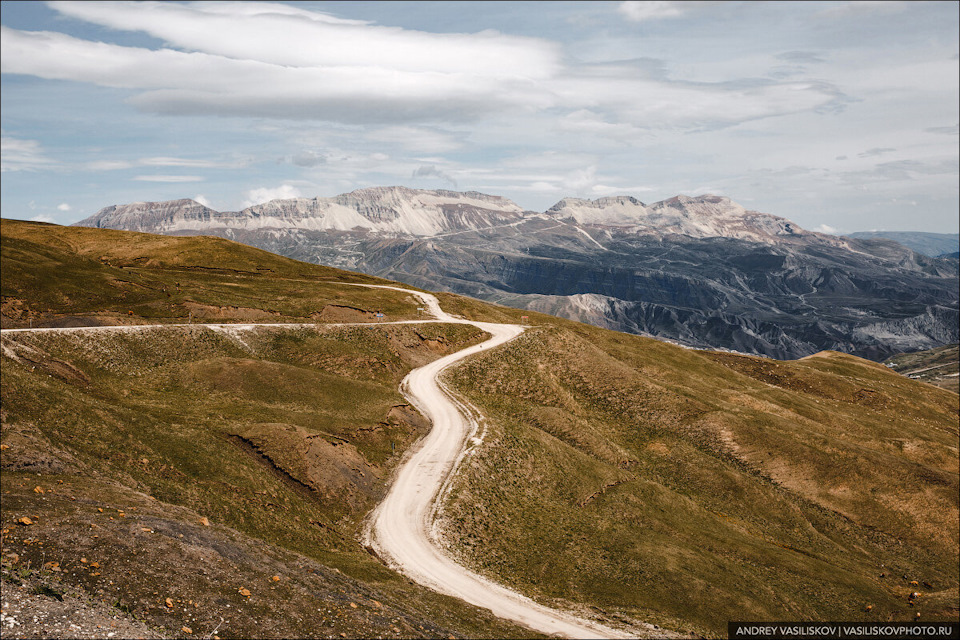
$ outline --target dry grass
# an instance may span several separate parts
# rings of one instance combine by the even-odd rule
[[[727,620],[909,620],[915,613],[904,598],[910,587],[901,576],[935,585],[926,595],[924,619],[957,618],[958,503],[957,396],[904,378],[877,364],[833,352],[792,362],[688,350],[646,339],[553,320],[497,353],[484,354],[452,373],[451,382],[488,416],[492,436],[469,461],[447,507],[446,531],[451,543],[472,566],[544,598],[570,600],[714,637],[725,632]]]
[[[387,284],[381,279],[285,258],[215,237],[174,237],[78,227],[65,227],[12,220],[1,220],[4,277],[0,289],[0,319],[4,328],[39,326],[78,326],[180,322],[252,322],[376,322],[375,313],[380,311],[390,319],[416,319],[417,299],[395,291],[340,286],[342,282]]]

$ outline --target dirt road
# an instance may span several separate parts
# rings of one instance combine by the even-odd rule
[[[636,633],[626,633],[543,606],[468,570],[443,553],[434,540],[433,524],[438,495],[453,471],[469,439],[477,429],[475,419],[438,383],[438,376],[444,369],[473,354],[505,343],[521,334],[525,327],[519,325],[472,322],[450,316],[442,311],[436,298],[430,294],[411,292],[419,296],[437,319],[447,322],[470,323],[493,336],[484,343],[463,350],[414,370],[404,379],[401,389],[408,398],[433,424],[432,430],[403,463],[386,498],[371,515],[367,532],[368,542],[396,568],[414,580],[435,590],[489,609],[498,616],[515,621],[539,632],[577,638],[605,638],[636,637]]]

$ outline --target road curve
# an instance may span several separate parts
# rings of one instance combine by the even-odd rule
[[[477,425],[438,383],[438,376],[444,369],[473,354],[508,342],[522,333],[524,327],[518,325],[474,322],[452,317],[441,309],[436,297],[425,293],[396,288],[418,296],[438,320],[474,325],[492,335],[489,340],[445,357],[410,372],[401,385],[401,392],[433,423],[433,428],[402,464],[386,497],[370,516],[366,532],[367,542],[390,564],[415,581],[432,589],[461,599],[539,632],[577,638],[623,638],[635,636],[540,605],[516,592],[495,583],[467,569],[445,554],[433,540],[431,535],[438,496],[448,479]]]
[[[471,571],[443,553],[432,537],[437,497],[449,479],[477,424],[438,383],[438,376],[444,369],[477,352],[504,344],[521,334],[525,327],[518,325],[476,322],[453,317],[442,310],[436,297],[430,294],[392,286],[357,284],[363,286],[398,290],[419,297],[435,320],[387,322],[381,324],[409,324],[438,321],[473,325],[490,334],[491,339],[411,371],[402,383],[401,392],[434,424],[431,432],[419,442],[401,466],[386,497],[370,516],[366,532],[367,542],[395,568],[422,585],[492,611],[496,615],[543,633],[574,638],[628,638],[637,636],[543,606]],[[250,329],[261,326],[292,327],[317,325],[311,324],[139,325],[63,328],[3,329],[3,335],[32,332],[92,332],[113,331],[128,332],[177,326],[196,326],[211,329]],[[16,359],[17,355],[4,344],[3,353]]]

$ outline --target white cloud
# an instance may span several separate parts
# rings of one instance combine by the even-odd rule
[[[839,233],[838,229],[829,225],[825,224],[821,224],[816,227],[812,230],[821,233],[834,235],[838,235]]]
[[[146,32],[180,49],[151,50],[88,41],[53,32],[26,32],[3,27],[2,72],[85,82],[142,91],[130,101],[145,111],[176,114],[250,115],[352,122],[405,122],[430,117],[460,120],[510,107],[549,103],[549,98],[533,85],[552,76],[560,68],[561,50],[559,43],[486,31],[472,34],[437,34],[335,19],[324,14],[276,4],[216,3],[177,4],[173,3],[55,2],[50,5],[64,15],[121,30]]]
[[[857,18],[874,14],[891,14],[903,12],[907,7],[908,3],[901,0],[852,0],[850,1],[828,6],[818,13],[820,17],[832,20],[848,18]]]
[[[597,184],[592,186],[590,190],[597,195],[605,196],[617,194],[622,195],[630,195],[653,191],[654,189],[648,186],[634,186],[624,187],[609,185]]]
[[[564,183],[567,188],[571,189],[580,194],[592,189],[593,186],[597,184],[596,166],[589,166],[584,168],[574,170],[566,178]]]
[[[243,160],[227,161],[220,161],[204,159],[197,159],[170,157],[150,157],[138,159],[137,163],[142,166],[173,167],[210,168],[233,168],[243,166],[248,162]]]
[[[31,171],[51,167],[59,163],[46,156],[39,141],[14,138],[3,135],[0,139],[0,172],[21,171]]]
[[[133,178],[132,180],[149,182],[172,183],[199,182],[205,179],[201,176],[181,175],[140,175]]]
[[[434,118],[444,120],[467,120],[509,107],[532,105],[549,106],[549,96],[534,89],[531,79],[516,75],[516,69],[505,66],[499,75],[427,70],[415,72],[390,67],[388,51],[379,66],[325,66],[293,67],[247,59],[238,59],[202,52],[189,53],[165,49],[157,51],[92,42],[53,32],[25,32],[2,27],[2,72],[34,75],[43,78],[88,82],[109,87],[139,90],[128,102],[145,111],[174,115],[207,115],[271,117],[349,122],[399,122]]]
[[[398,125],[376,128],[366,133],[365,138],[372,141],[398,145],[410,151],[425,153],[444,153],[460,149],[465,145],[458,135],[450,132],[440,130],[436,128]]]
[[[193,197],[193,200],[208,208],[213,208],[210,202],[203,194],[198,194]]]
[[[637,22],[677,17],[683,14],[685,10],[684,5],[692,4],[688,2],[676,2],[665,0],[641,0],[633,1],[629,0],[620,3],[618,10],[629,20]]]
[[[298,198],[302,195],[299,189],[287,183],[275,188],[270,188],[262,187],[244,192],[244,198],[242,206],[244,208],[278,199],[285,199]]]
[[[895,148],[885,147],[875,147],[870,149],[859,154],[858,155],[859,158],[865,158],[877,156],[895,152],[896,150]]]
[[[137,167],[175,167],[198,168],[239,168],[249,165],[251,160],[247,158],[240,158],[229,160],[192,159],[188,158],[166,157],[159,156],[142,158],[133,161],[121,160],[96,160],[81,164],[82,169],[92,171],[107,171],[122,170]]]
[[[291,158],[291,162],[297,166],[306,167],[313,167],[327,163],[326,162],[326,156],[312,150],[305,150],[296,154]]]
[[[39,222],[51,223],[55,223],[55,220],[49,216],[45,215],[38,215],[33,217],[29,218],[30,221]]]
[[[484,31],[473,34],[441,34],[375,25],[360,21],[340,20],[321,12],[309,11],[281,4],[234,2],[180,4],[165,2],[71,2],[50,2],[51,7],[67,16],[125,31],[142,31],[181,49],[212,54],[228,59],[256,61],[284,67],[307,68],[353,68],[357,73],[365,69],[388,68],[393,72],[436,73],[477,76],[547,77],[559,65],[560,45],[545,40],[507,35],[494,31]]]
[[[62,203],[57,206],[57,210],[64,212],[68,212],[73,208],[67,203]]]
[[[273,4],[56,3],[51,5],[65,15],[118,29],[143,31],[185,50],[152,50],[88,41],[55,32],[28,32],[2,27],[2,71],[136,90],[128,102],[145,111],[164,114],[246,116],[394,125],[367,134],[406,145],[412,152],[441,153],[463,147],[462,137],[434,127],[414,127],[411,123],[471,122],[497,114],[574,114],[567,126],[617,139],[625,129],[711,128],[836,105],[842,94],[825,82],[681,82],[645,72],[632,63],[570,66],[562,61],[560,43],[487,31],[473,34],[437,34],[333,19],[324,14]],[[662,16],[682,11],[671,3],[624,4],[631,12]],[[178,166],[210,166],[202,162],[179,160]]]
[[[83,166],[84,169],[92,171],[107,171],[127,169],[136,166],[136,164],[126,161],[98,160],[85,163]]]

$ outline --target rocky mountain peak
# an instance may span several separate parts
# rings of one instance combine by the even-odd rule
[[[517,221],[523,217],[524,209],[506,198],[474,192],[434,191],[394,186],[365,188],[331,198],[303,198],[277,199],[251,206],[239,212],[216,212],[192,200],[178,200],[156,203],[138,203],[109,207],[76,224],[80,225],[163,233],[176,232],[203,232],[215,229],[251,230],[264,228],[348,231],[358,229],[394,235],[430,236],[448,232],[478,229]]]
[[[315,231],[343,231],[360,230],[393,236],[428,237],[448,233],[510,225],[526,219],[531,214],[507,198],[473,191],[427,190],[396,186],[362,188],[333,197],[279,199],[251,206],[239,212],[217,212],[193,200],[183,199],[161,202],[143,202],[107,207],[77,225],[162,233],[199,232],[228,228],[249,231],[259,229],[299,229]],[[634,197],[625,195],[602,197],[593,200],[569,197],[561,200],[546,212],[548,216],[580,225],[631,234],[654,236],[680,235],[696,238],[727,237],[772,244],[804,238],[822,244],[842,245],[846,240],[806,231],[785,218],[748,210],[725,196],[706,194],[697,196],[680,195],[648,205]]]
[[[121,205],[113,205],[103,208],[93,215],[77,223],[78,226],[120,229],[148,232],[156,232],[178,222],[204,224],[214,220],[220,213],[192,199],[178,199],[169,201],[153,202],[138,202]]]

